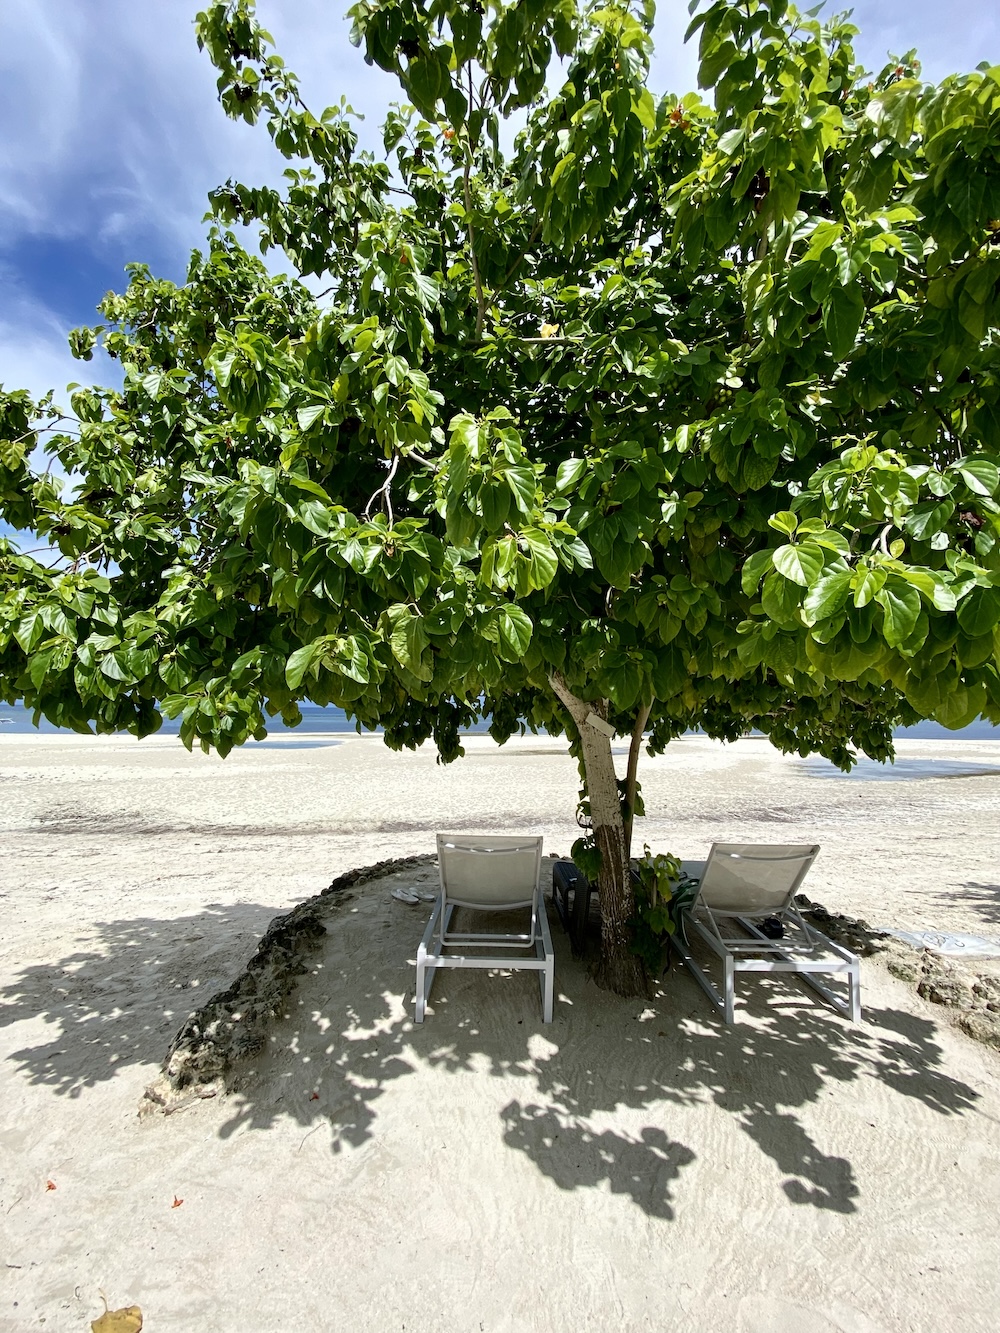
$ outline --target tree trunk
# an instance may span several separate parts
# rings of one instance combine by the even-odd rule
[[[586,702],[572,693],[561,676],[555,673],[549,678],[552,688],[571,716],[580,734],[587,796],[590,804],[594,838],[602,857],[598,881],[602,920],[601,951],[596,977],[599,985],[625,997],[634,997],[646,994],[646,978],[641,960],[631,952],[630,922],[634,911],[634,899],[626,838],[611,745],[611,736],[587,719],[603,722],[604,706]]]

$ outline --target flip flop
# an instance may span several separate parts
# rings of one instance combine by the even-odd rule
[[[438,892],[414,888],[408,891],[415,895],[421,902],[435,902],[439,896]]]
[[[392,898],[410,905],[416,905],[420,900],[416,894],[408,889],[399,887],[391,891]]]

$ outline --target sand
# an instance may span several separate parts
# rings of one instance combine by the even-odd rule
[[[374,738],[293,738],[219,759],[185,753],[175,738],[0,737],[0,1327],[87,1330],[104,1306],[139,1305],[149,1332],[280,1333],[287,1329],[455,1331],[732,1329],[740,1333],[996,1330],[1000,1295],[1000,1055],[967,1039],[876,959],[861,964],[865,1022],[855,1028],[784,979],[745,980],[735,1028],[724,1029],[686,974],[672,969],[650,1001],[620,1001],[595,988],[552,917],[557,953],[555,1022],[542,1026],[534,978],[456,972],[438,979],[426,1024],[412,1024],[412,960],[426,911],[391,899],[392,880],[365,885],[340,913],[260,1056],[226,1095],[140,1122],[136,1106],[182,1020],[240,970],[269,921],[352,867],[432,850],[434,830],[505,829],[545,834],[546,849],[566,853],[575,835],[576,768],[555,742],[530,737],[499,750],[485,737],[470,738],[468,759],[442,769],[429,751],[393,756]],[[905,928],[962,931],[1000,938],[1000,746],[987,742],[902,742],[900,780],[826,777],[752,739],[727,748],[689,737],[642,772],[648,814],[638,833],[655,848],[703,858],[712,840],[818,841],[823,849],[805,888],[830,909]]]

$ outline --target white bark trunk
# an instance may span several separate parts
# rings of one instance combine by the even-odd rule
[[[600,962],[597,973],[598,983],[623,996],[631,997],[645,994],[646,982],[641,961],[631,951],[630,922],[634,912],[634,900],[626,839],[610,737],[586,721],[591,712],[601,717],[605,708],[575,697],[560,675],[555,673],[549,678],[553,690],[571,716],[580,735],[587,797],[589,801],[595,842],[601,854],[601,867],[598,880],[602,925]]]

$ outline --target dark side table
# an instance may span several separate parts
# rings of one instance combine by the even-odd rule
[[[552,898],[564,930],[569,934],[573,953],[580,954],[584,951],[587,926],[589,918],[591,897],[596,891],[587,878],[571,861],[557,861],[553,869],[553,879]]]

